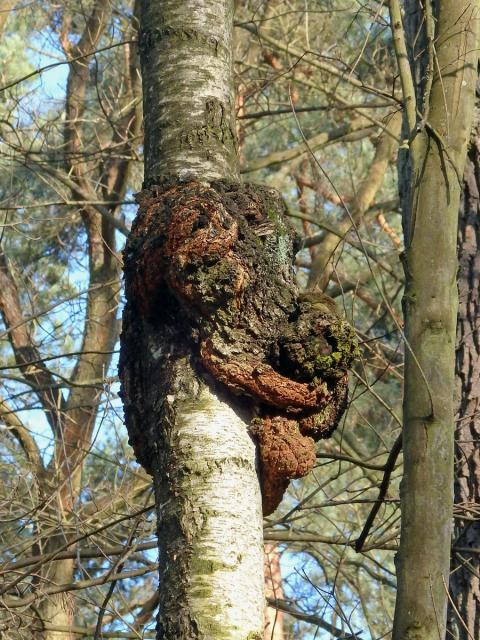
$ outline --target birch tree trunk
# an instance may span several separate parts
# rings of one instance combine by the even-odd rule
[[[135,354],[123,354],[123,372],[130,366],[138,368],[137,400],[144,406],[142,429],[144,440],[143,455],[148,457],[156,494],[160,564],[160,597],[157,634],[159,640],[194,640],[198,638],[240,640],[262,638],[264,608],[262,511],[254,444],[247,430],[249,410],[242,412],[201,377],[191,356],[190,336],[184,333],[180,308],[169,308],[166,299],[162,326],[142,321],[128,305],[124,317],[124,344],[130,339],[127,332],[139,330]],[[232,46],[233,0],[153,1],[142,1],[140,44],[144,99],[145,154],[145,187],[194,180],[205,184],[218,179],[238,182],[238,163],[235,144]],[[134,410],[126,401],[127,422],[134,420]]]
[[[168,1],[154,4],[142,2],[140,45],[144,90],[145,132],[145,189],[136,197],[140,206],[124,253],[126,304],[123,319],[120,371],[127,429],[138,460],[154,477],[159,528],[160,559],[159,640],[231,639],[246,640],[263,639],[263,573],[262,516],[254,441],[258,446],[263,514],[268,515],[276,509],[290,480],[304,476],[316,463],[315,441],[331,435],[345,409],[348,390],[347,370],[358,351],[354,331],[338,314],[334,301],[320,293],[299,294],[294,274],[295,234],[286,219],[284,201],[274,189],[239,183],[232,75],[232,48],[233,2],[225,0]]]
[[[391,0],[390,9],[395,47],[401,76],[408,132],[409,157],[406,174],[407,187],[404,191],[405,268],[406,286],[404,299],[406,346],[403,447],[404,451],[404,473],[401,492],[402,521],[400,550],[397,560],[398,588],[393,633],[393,640],[437,640],[445,637],[453,498],[454,394],[455,331],[458,299],[456,281],[457,267],[456,238],[462,176],[472,119],[478,52],[478,2],[451,0],[443,0],[434,7],[427,1],[425,16],[416,1],[406,1],[406,19],[421,25],[419,34],[408,24],[410,59],[417,61],[413,71],[409,65],[399,2]]]
[[[237,146],[233,111],[232,48],[233,3],[226,0],[197,0],[186,4],[171,0],[157,4],[143,2],[140,41],[145,117],[145,189],[136,197],[140,206],[124,253],[126,304],[123,323],[120,370],[127,428],[138,460],[154,476],[160,548],[159,640],[232,639],[244,640],[263,639],[263,574],[262,517],[254,442],[258,445],[263,514],[268,515],[276,509],[290,480],[306,475],[316,462],[315,441],[332,433],[345,409],[348,389],[347,369],[358,350],[353,330],[337,313],[334,301],[320,294],[299,295],[294,272],[295,234],[286,220],[283,200],[275,190],[238,182]]]

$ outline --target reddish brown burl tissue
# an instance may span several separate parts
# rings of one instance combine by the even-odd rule
[[[338,313],[333,300],[320,293],[299,294],[293,268],[296,246],[296,235],[286,220],[283,202],[274,190],[251,185],[191,182],[151,188],[138,194],[139,211],[125,250],[127,313],[139,314],[144,322],[165,327],[165,336],[172,335],[167,323],[181,322],[193,347],[195,362],[201,372],[250,409],[255,417],[249,429],[258,446],[265,516],[272,513],[278,505],[290,480],[305,476],[315,465],[315,441],[329,436],[337,425],[346,407],[348,385],[347,370],[358,351],[354,331]],[[141,439],[141,407],[136,407],[137,419],[127,417],[130,439],[140,462],[149,470],[148,448]],[[121,361],[120,370],[125,398],[133,382],[134,368],[126,354]],[[169,319],[165,311],[168,305],[176,307],[176,319]]]

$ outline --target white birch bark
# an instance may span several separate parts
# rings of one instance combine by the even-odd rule
[[[263,630],[264,603],[263,582],[263,540],[261,504],[256,468],[256,456],[255,447],[248,434],[245,423],[231,408],[203,384],[198,396],[190,402],[183,402],[177,413],[175,452],[175,467],[178,471],[182,496],[188,496],[183,517],[190,522],[184,525],[192,532],[191,549],[193,554],[189,584],[186,588],[193,616],[197,623],[201,638],[243,640],[253,638]]]
[[[158,640],[259,640],[263,639],[264,611],[263,542],[260,486],[257,475],[255,446],[247,432],[247,421],[200,378],[186,358],[181,358],[173,370],[167,402],[171,404],[175,420],[167,425],[148,425],[149,432],[161,431],[159,449],[152,462],[156,492],[160,557],[160,607],[157,632]],[[232,52],[233,0],[165,0],[154,2],[143,0],[142,5],[140,44],[144,94],[145,140],[145,186],[192,179],[205,182],[217,179],[238,181],[238,163],[235,134]],[[161,336],[153,336],[150,351],[154,360],[162,357]]]
[[[225,179],[238,180],[238,162],[235,140],[233,66],[232,40],[233,36],[233,3],[228,0],[162,0],[162,2],[143,2],[140,45],[142,53],[142,70],[144,82],[145,155],[145,176],[150,181],[168,176],[178,176],[180,180],[197,179],[204,180]]]

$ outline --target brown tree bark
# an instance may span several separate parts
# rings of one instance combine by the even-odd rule
[[[375,197],[382,185],[393,155],[399,146],[397,141],[401,127],[401,115],[400,112],[393,114],[386,126],[386,130],[379,137],[375,153],[364,180],[360,184],[356,193],[349,205],[349,214],[345,213],[342,220],[336,226],[344,237],[349,233],[355,234],[354,228],[361,227],[365,213],[373,203]],[[333,255],[342,241],[339,237],[327,232],[325,237],[319,246],[315,256],[312,260],[308,283],[308,287],[312,289],[317,288],[321,290],[326,290],[334,269]]]
[[[267,599],[276,600],[283,600],[284,596],[280,561],[281,555],[277,546],[273,543],[265,543],[264,571],[265,581],[265,594]],[[271,606],[267,606],[265,613],[265,619],[264,640],[285,640],[284,625],[284,612]]]
[[[459,297],[459,310],[457,324],[456,363],[456,380],[458,403],[455,433],[455,477],[454,492],[456,517],[454,528],[450,583],[452,602],[448,614],[448,628],[454,639],[469,640],[480,637],[480,556],[478,552],[480,545],[480,522],[478,518],[478,506],[480,499],[480,284],[480,95],[477,84],[476,124],[472,132],[463,181],[463,189],[459,217],[458,245],[459,267],[458,277]],[[477,552],[468,552],[470,548],[475,548]]]

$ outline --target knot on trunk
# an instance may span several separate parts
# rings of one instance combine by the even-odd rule
[[[255,419],[252,423],[250,430],[258,444],[260,457],[262,465],[262,488],[263,510],[266,515],[273,512],[281,501],[290,480],[300,478],[308,474],[315,465],[316,457],[315,443],[313,438],[302,435],[297,421],[279,416],[264,416],[263,419]]]
[[[303,476],[313,467],[315,459],[314,441],[330,435],[338,423],[347,403],[347,369],[356,353],[357,347],[353,328],[338,315],[334,301],[321,293],[298,294],[293,267],[296,236],[286,220],[283,201],[276,191],[254,185],[190,182],[151,188],[138,194],[139,211],[125,250],[126,298],[131,319],[138,314],[145,322],[164,329],[165,335],[173,335],[172,326],[179,327],[192,346],[194,358],[200,369],[241,400],[246,398],[257,417],[250,429],[259,446],[265,515],[271,513],[278,505],[290,479]],[[121,375],[130,440],[141,463],[149,470],[149,456],[142,440],[140,421],[133,419],[135,402],[130,391],[133,366],[132,356],[125,355],[122,345]]]

